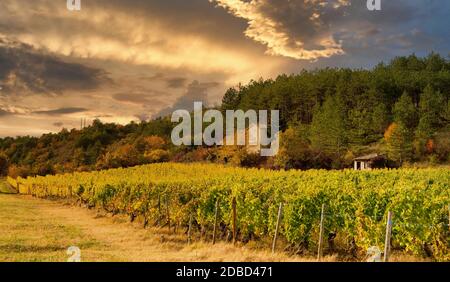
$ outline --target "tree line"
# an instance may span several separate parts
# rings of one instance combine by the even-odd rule
[[[416,56],[398,57],[387,63],[381,63],[371,69],[326,68],[309,71],[304,70],[297,74],[281,75],[274,79],[260,79],[228,89],[224,95],[220,110],[280,110],[281,144],[279,155],[269,158],[262,158],[245,148],[234,146],[216,147],[194,146],[173,146],[169,137],[174,126],[169,117],[125,125],[104,124],[97,119],[92,125],[81,130],[71,129],[36,137],[9,137],[0,139],[0,175],[23,176],[124,167],[163,161],[189,162],[202,161],[228,163],[235,165],[289,169],[294,168],[304,169],[313,168],[337,169],[349,167],[354,157],[366,153],[385,153],[392,164],[399,166],[413,163],[436,164],[450,162],[450,60],[434,53],[422,58]]]

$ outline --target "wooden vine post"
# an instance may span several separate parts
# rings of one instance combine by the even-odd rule
[[[218,220],[219,204],[219,199],[217,199],[215,206],[215,216],[214,221],[213,236],[213,240],[212,244],[214,245],[216,241],[217,225]]]
[[[169,230],[169,233],[171,233],[171,227],[170,214],[169,201],[170,201],[168,197],[166,195],[166,210],[167,222]]]
[[[324,216],[325,206],[323,203],[321,210],[320,228],[319,233],[318,252],[317,260],[319,261],[322,259],[323,253],[323,243],[324,225]]]
[[[234,197],[232,201],[232,221],[233,227],[232,225],[233,231],[233,244],[236,244],[237,238],[237,225],[236,227],[237,222],[237,218],[236,205],[237,205],[236,201],[236,197]]]
[[[393,212],[389,211],[386,225],[385,248],[384,249],[384,262],[388,262],[389,261],[390,247],[391,242],[392,226],[392,213]]]
[[[191,244],[191,240],[193,239],[191,239],[192,221],[192,214],[191,214],[189,219],[188,234],[188,244]]]
[[[281,219],[282,215],[283,203],[280,203],[278,211],[278,213],[276,227],[273,241],[272,248],[272,254],[276,253],[275,252],[277,239],[278,239],[278,235]]]
[[[450,203],[448,206],[448,226],[450,232]]]
[[[158,212],[157,225],[160,226],[161,224],[162,213],[161,210],[161,196],[162,195],[158,194]]]

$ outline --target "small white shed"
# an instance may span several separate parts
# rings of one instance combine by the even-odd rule
[[[386,160],[384,155],[376,153],[372,153],[374,154],[371,154],[355,158],[354,161],[354,170],[370,170],[374,168],[381,168],[385,167],[385,160]]]

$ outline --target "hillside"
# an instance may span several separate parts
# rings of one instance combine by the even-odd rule
[[[355,69],[325,69],[310,71],[303,71],[298,74],[282,75],[273,80],[258,80],[229,89],[224,95],[221,110],[234,109],[280,109],[282,135],[280,153],[274,158],[263,158],[247,153],[245,149],[234,147],[219,148],[202,146],[198,147],[176,147],[171,144],[170,135],[175,124],[170,122],[170,116],[139,123],[133,123],[126,125],[104,124],[97,119],[92,125],[82,129],[64,130],[55,134],[48,134],[38,137],[0,138],[0,174],[13,176],[42,175],[66,172],[125,167],[164,161],[231,163],[238,166],[281,168],[350,168],[352,159],[357,155],[374,152],[386,154],[394,167],[419,162],[428,165],[443,163],[448,164],[450,160],[450,60],[433,53],[423,59],[414,55],[396,58],[387,64],[381,63],[371,70]]]

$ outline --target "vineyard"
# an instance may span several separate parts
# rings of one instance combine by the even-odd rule
[[[217,217],[218,240],[230,240],[234,224],[237,231],[236,237],[238,241],[245,242],[273,237],[277,226],[277,217],[280,204],[284,207],[278,233],[286,243],[285,251],[301,254],[310,254],[317,250],[322,204],[326,207],[323,223],[327,252],[340,251],[359,257],[371,246],[383,247],[385,238],[386,218],[389,211],[393,214],[391,249],[419,256],[426,256],[438,261],[450,261],[449,205],[450,201],[450,172],[447,168],[433,169],[413,169],[362,171],[327,171],[321,170],[299,171],[274,171],[236,168],[205,164],[168,164],[148,165],[125,169],[118,169],[22,179],[8,178],[8,182],[23,194],[28,194],[41,198],[57,198],[72,199],[91,208],[96,207],[115,214],[126,214],[133,220],[140,218],[145,226],[154,225],[172,228],[186,228],[192,224],[195,233],[210,234],[214,228]],[[234,204],[236,208],[236,223],[233,222],[232,209]]]

